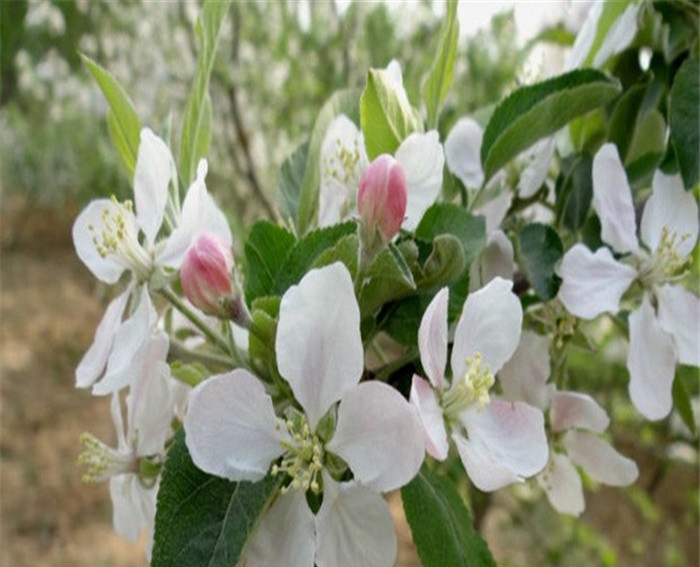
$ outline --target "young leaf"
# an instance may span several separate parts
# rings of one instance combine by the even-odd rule
[[[379,253],[370,266],[365,275],[366,281],[361,290],[359,298],[359,303],[362,316],[372,315],[384,304],[392,300],[408,295],[416,289],[411,272],[400,253],[393,246],[389,246]]]
[[[447,4],[447,12],[440,45],[428,77],[423,87],[423,95],[428,115],[428,123],[430,127],[437,127],[439,112],[448,92],[452,81],[455,55],[457,47],[459,34],[459,22],[457,16],[457,0],[449,0]]]
[[[543,137],[553,134],[573,119],[605,104],[619,94],[621,88],[618,82],[593,69],[583,69],[570,72],[535,85],[520,88],[507,97],[495,110],[485,130],[481,150],[481,159],[487,181],[502,167],[524,150]]]
[[[200,49],[198,70],[194,85],[189,98],[182,130],[180,158],[180,174],[185,184],[189,184],[192,180],[199,160],[207,155],[211,137],[212,115],[211,101],[208,90],[209,81],[213,65],[221,27],[232,0],[206,0],[196,24],[195,29]]]
[[[686,189],[690,189],[697,184],[699,176],[700,133],[697,126],[700,121],[700,74],[699,67],[700,63],[697,57],[691,57],[685,61],[677,73],[671,90],[669,116],[671,132],[671,141],[674,147],[680,171]]]
[[[296,149],[285,161],[282,165],[279,173],[277,185],[277,201],[280,212],[285,220],[287,220],[296,226],[303,180],[309,153],[310,143],[307,141]]]
[[[295,237],[285,229],[266,221],[258,221],[252,228],[246,241],[244,248],[246,263],[245,296],[249,306],[256,298],[272,294],[273,287],[279,270],[295,243]]]
[[[206,565],[210,567],[234,567],[241,562],[246,545],[277,492],[281,480],[269,476],[257,483],[240,482],[236,483],[204,473],[194,465],[186,447],[184,431],[181,428],[169,450],[158,493],[155,523],[155,532],[152,567],[179,567],[183,565]]]
[[[556,183],[556,204],[557,224],[562,225],[575,233],[582,228],[588,214],[593,195],[592,182],[592,164],[593,160],[590,154],[583,153],[564,160],[562,164],[562,170]]]
[[[133,177],[140,139],[141,123],[131,100],[113,75],[85,55],[81,54],[82,60],[98,84],[109,105],[109,110],[107,118],[108,130],[113,143],[127,172],[129,179],[133,179]]]
[[[402,488],[401,492],[405,514],[412,531],[413,539],[424,567],[497,567],[486,543],[473,528],[470,515],[455,487],[447,479],[437,475],[424,465],[414,480]]]
[[[546,301],[554,298],[557,294],[562,280],[554,271],[555,265],[563,255],[563,245],[557,233],[551,227],[537,223],[533,223],[522,228],[517,235],[517,244],[518,262],[533,289],[542,300]]]
[[[683,372],[684,368],[680,368],[673,382],[672,393],[673,405],[686,426],[687,426],[692,435],[696,436],[698,432],[698,424],[696,423],[691,401],[691,396],[683,379]],[[695,371],[689,373],[695,381],[698,375]]]

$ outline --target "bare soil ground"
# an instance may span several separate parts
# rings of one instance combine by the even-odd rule
[[[2,207],[0,278],[0,567],[29,567],[146,566],[141,549],[119,539],[111,528],[111,507],[106,485],[84,486],[76,461],[80,448],[77,437],[86,429],[105,441],[115,441],[106,400],[74,388],[74,367],[90,343],[104,306],[93,278],[75,257],[70,240],[71,213],[37,210],[18,216],[23,206],[5,202]],[[643,474],[639,484],[644,490],[655,483],[650,499],[658,509],[645,514],[627,499],[621,499],[615,490],[602,490],[589,496],[584,525],[596,525],[612,542],[620,565],[657,567],[665,565],[692,566],[698,564],[697,499],[698,475],[694,467],[674,468],[655,482],[655,462],[641,463]],[[506,496],[497,498],[483,525],[496,557],[523,557],[517,564],[528,565],[527,550],[547,539],[549,527],[534,515],[524,519],[516,530],[512,529],[513,502]],[[420,567],[397,497],[390,499],[399,532],[399,567]],[[504,521],[512,527],[504,532]]]

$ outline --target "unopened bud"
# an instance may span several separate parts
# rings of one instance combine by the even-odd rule
[[[358,208],[365,234],[372,235],[379,231],[384,241],[388,242],[398,233],[405,217],[407,202],[407,191],[405,175],[401,166],[392,156],[384,154],[377,157],[365,170],[360,181],[358,196]]]
[[[233,253],[229,245],[212,233],[202,233],[186,252],[181,268],[180,277],[183,290],[188,300],[204,313],[225,319],[231,319],[233,315],[232,310],[239,301],[236,297],[235,285],[233,280],[234,260]]]

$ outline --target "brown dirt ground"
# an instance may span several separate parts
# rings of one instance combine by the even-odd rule
[[[83,486],[76,460],[80,449],[77,437],[86,429],[105,441],[114,441],[107,400],[73,388],[74,367],[89,344],[104,307],[93,278],[75,257],[70,240],[71,212],[59,214],[7,200],[1,207],[0,308],[0,567],[30,567],[145,566],[142,551],[117,537],[111,529],[111,507],[106,486]],[[698,549],[697,514],[697,471],[692,468],[671,469],[657,486],[651,499],[662,509],[654,518],[644,517],[634,505],[617,497],[615,490],[602,490],[589,496],[585,521],[599,528],[614,542],[620,565],[664,566],[669,547],[678,550],[681,565],[697,565]],[[497,498],[483,525],[496,557],[517,556],[535,542],[528,521],[516,532],[503,532],[502,522],[510,517],[508,496]],[[397,495],[390,498],[399,533],[399,567],[420,567]],[[642,464],[641,487],[650,486],[653,466],[646,470]],[[642,551],[627,552],[632,537],[644,539]],[[689,505],[687,493],[694,488],[694,500]]]

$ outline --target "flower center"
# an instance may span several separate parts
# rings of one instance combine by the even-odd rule
[[[490,402],[489,390],[495,384],[495,379],[488,366],[483,364],[481,353],[477,352],[474,357],[466,359],[467,369],[463,376],[459,379],[454,381],[452,386],[443,394],[442,405],[445,418],[449,424],[457,422],[460,413],[469,408],[475,406],[480,410]]]
[[[152,260],[149,254],[138,241],[138,231],[133,220],[133,203],[128,200],[120,204],[113,195],[112,201],[116,207],[106,207],[101,210],[101,224],[98,228],[92,225],[88,227],[92,235],[93,242],[98,253],[103,258],[112,255],[116,257],[119,263],[132,271],[141,282],[148,279],[152,270]]]
[[[664,225],[662,232],[660,243],[654,252],[640,259],[638,268],[640,281],[644,287],[651,288],[668,283],[673,283],[682,279],[688,271],[691,261],[691,257],[683,257],[678,251],[678,246],[691,236],[687,233],[679,236],[677,232],[671,232]]]
[[[330,153],[326,159],[324,165],[324,173],[329,177],[336,179],[344,186],[348,186],[354,181],[357,176],[356,171],[357,166],[360,160],[360,151],[358,142],[355,138],[350,146],[346,145],[340,140],[336,140],[336,146],[335,151]]]
[[[285,421],[285,426],[291,439],[280,442],[284,451],[280,464],[274,464],[270,473],[274,476],[283,473],[287,474],[291,479],[291,483],[282,489],[283,494],[291,488],[305,492],[310,490],[315,494],[319,494],[321,489],[318,480],[319,474],[323,468],[323,459],[324,453],[323,444],[317,435],[312,432],[304,416],[296,415]]]
[[[78,458],[78,464],[88,466],[87,472],[82,476],[82,481],[87,484],[102,482],[120,474],[131,473],[137,474],[139,470],[139,464],[137,458],[131,453],[120,452],[107,445],[89,433],[83,433],[80,438],[83,451]]]

